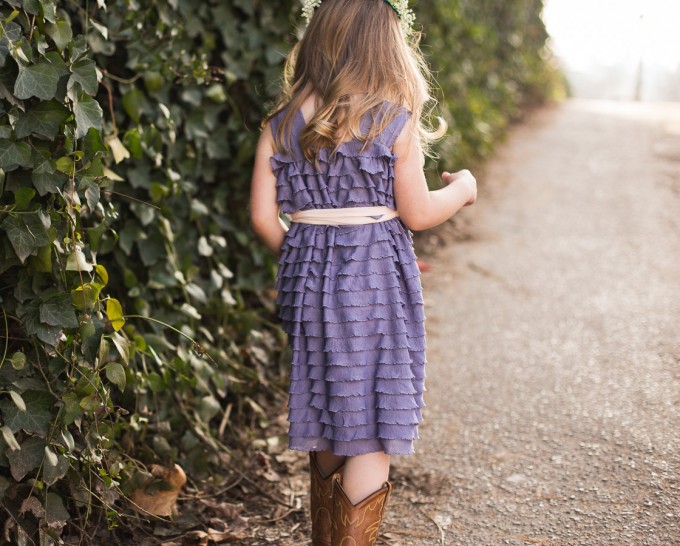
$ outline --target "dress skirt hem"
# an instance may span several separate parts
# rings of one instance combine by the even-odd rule
[[[290,438],[289,443],[289,449],[297,451],[328,451],[337,456],[353,456],[376,452],[383,452],[388,455],[411,455],[415,453],[412,440],[405,440],[367,439],[357,439],[349,441],[341,441],[322,438],[301,438]]]

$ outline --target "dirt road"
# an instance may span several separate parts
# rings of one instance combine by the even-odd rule
[[[532,115],[528,123],[516,129],[480,180],[483,189],[478,204],[460,214],[472,233],[471,241],[450,245],[427,258],[433,269],[423,276],[428,336],[428,406],[416,457],[394,457],[395,492],[384,528],[387,543],[395,545],[680,545],[680,106],[573,101]]]

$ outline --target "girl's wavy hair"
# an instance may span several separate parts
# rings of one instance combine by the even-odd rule
[[[304,101],[314,93],[320,97],[320,105],[301,133],[299,143],[307,160],[316,161],[320,149],[329,148],[335,152],[343,141],[351,137],[370,143],[395,119],[400,105],[411,111],[417,129],[415,134],[424,152],[429,154],[429,144],[443,135],[447,129],[444,120],[439,117],[439,127],[435,131],[423,122],[437,102],[430,95],[431,74],[418,45],[421,36],[415,32],[406,36],[392,7],[383,0],[325,0],[316,11],[301,41],[293,48],[286,61],[282,93],[277,105],[264,122],[286,109],[274,138],[276,150],[290,153],[292,149],[291,136],[295,118]],[[362,134],[361,123],[363,116],[370,113],[374,120],[368,134]],[[396,106],[384,111],[385,99]]]

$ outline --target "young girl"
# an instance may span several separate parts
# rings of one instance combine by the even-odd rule
[[[311,19],[304,36],[289,56],[283,97],[276,111],[265,120],[257,151],[252,182],[250,211],[253,229],[279,257],[277,301],[284,330],[288,333],[293,355],[289,404],[290,448],[310,452],[312,545],[374,545],[391,485],[388,480],[390,454],[412,454],[423,405],[425,350],[424,312],[420,278],[410,230],[423,230],[437,225],[476,200],[476,181],[469,171],[442,174],[446,187],[429,192],[423,171],[423,147],[436,135],[426,131],[421,123],[422,108],[429,102],[428,75],[412,30],[413,16],[406,0],[307,0],[302,12]],[[290,230],[280,218],[279,211],[291,215]]]

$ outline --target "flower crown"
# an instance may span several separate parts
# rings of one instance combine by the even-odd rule
[[[408,0],[383,0],[394,9],[400,19],[402,28],[407,36],[411,33],[415,19],[415,15],[412,9],[408,5]],[[302,15],[306,20],[308,25],[312,17],[315,9],[321,5],[322,0],[303,0]]]

